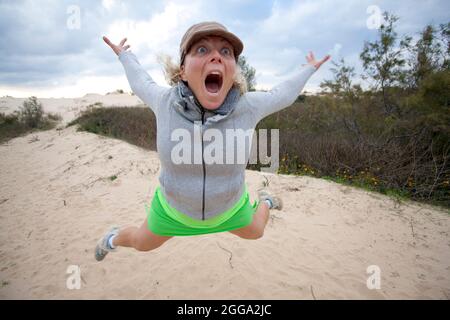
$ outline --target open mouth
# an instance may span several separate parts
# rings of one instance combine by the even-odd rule
[[[205,87],[208,92],[214,94],[219,92],[222,86],[223,81],[222,79],[222,75],[218,72],[215,71],[209,74],[208,74],[205,80]]]

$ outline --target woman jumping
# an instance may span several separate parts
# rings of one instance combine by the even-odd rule
[[[112,228],[99,241],[95,250],[95,259],[101,261],[110,252],[116,251],[118,247],[131,247],[143,252],[157,248],[174,236],[189,236],[228,231],[244,239],[257,239],[262,237],[269,217],[269,209],[282,209],[282,200],[263,189],[259,194],[259,199],[251,205],[245,178],[245,170],[249,157],[248,149],[241,150],[234,144],[224,143],[223,150],[216,148],[213,157],[211,145],[217,145],[217,137],[227,137],[229,132],[254,130],[260,120],[293,104],[311,76],[330,56],[316,62],[312,51],[306,57],[307,63],[297,70],[293,76],[267,92],[247,92],[246,83],[237,64],[238,59],[243,50],[243,45],[240,39],[217,22],[202,22],[189,27],[180,42],[180,65],[174,65],[166,61],[166,75],[172,87],[168,88],[157,85],[125,44],[126,38],[116,45],[107,38],[102,38],[117,55],[124,68],[131,89],[155,113],[157,128],[157,149],[161,164],[159,180],[150,207],[146,207],[147,215],[141,227]],[[235,155],[244,154],[245,161],[235,161]]]

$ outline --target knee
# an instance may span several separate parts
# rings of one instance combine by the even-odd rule
[[[261,239],[264,235],[264,231],[256,233],[254,238],[252,239],[254,240]]]

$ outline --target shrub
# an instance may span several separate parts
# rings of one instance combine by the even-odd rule
[[[20,121],[30,128],[38,128],[42,121],[43,115],[43,110],[42,105],[35,96],[31,96],[28,100],[24,102],[22,107],[20,107],[20,111],[19,115]]]

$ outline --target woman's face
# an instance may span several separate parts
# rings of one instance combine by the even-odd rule
[[[188,83],[189,88],[191,89],[198,100],[204,108],[212,110],[217,108],[222,104],[226,97],[234,82],[234,77],[236,66],[232,45],[226,40],[221,37],[213,36],[208,36],[193,44],[185,58],[183,66],[181,66],[181,78]]]

